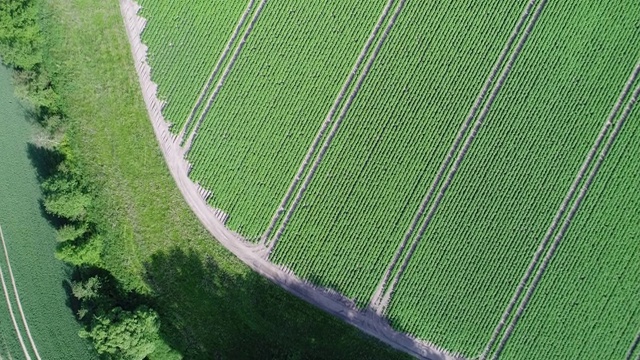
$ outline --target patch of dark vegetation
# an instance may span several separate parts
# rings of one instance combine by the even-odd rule
[[[362,344],[371,340],[367,336],[330,315],[323,313],[292,296],[280,296],[281,290],[255,272],[232,275],[222,270],[213,258],[175,248],[154,254],[146,267],[147,281],[153,288],[157,301],[154,305],[161,317],[171,319],[162,325],[161,335],[174,348],[180,350],[187,359],[220,359],[224,358],[251,359],[379,359],[402,358],[390,349],[363,347]],[[210,326],[193,326],[193,324],[210,324]]]
[[[157,349],[164,354],[163,358],[177,358],[181,357],[163,343],[159,335],[160,321],[157,313],[150,306],[150,297],[126,289],[104,268],[101,256],[103,237],[98,229],[91,181],[87,179],[79,163],[75,161],[71,147],[65,137],[65,117],[61,99],[55,89],[46,59],[46,43],[39,23],[41,14],[39,0],[12,0],[0,2],[0,56],[3,63],[13,69],[17,94],[25,104],[28,119],[34,119],[39,128],[37,136],[27,147],[27,153],[36,170],[44,195],[42,205],[43,215],[56,227],[58,242],[56,257],[72,266],[69,282],[62,284],[69,297],[67,303],[85,329],[78,335],[90,339],[101,356],[108,359],[144,359]]]

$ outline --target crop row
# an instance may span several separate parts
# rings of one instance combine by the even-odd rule
[[[178,135],[181,140],[184,140],[186,135],[190,139],[189,144],[193,135],[191,132],[194,123],[199,124],[202,120],[220,88],[233,65],[241,49],[253,26],[251,25],[259,18],[260,11],[256,9],[256,0],[249,0],[246,9],[242,14],[234,30],[209,77],[198,98],[193,106]],[[262,9],[264,1],[257,8]],[[249,20],[250,15],[254,16]],[[185,150],[188,151],[188,146]]]
[[[193,165],[191,177],[214,194],[211,200],[212,205],[225,210],[229,215],[228,226],[249,238],[257,238],[266,230],[271,219],[333,102],[386,2],[378,0],[366,7],[355,1],[316,1],[303,3],[291,1],[268,3],[246,44],[225,84],[203,122],[189,154],[189,160]]]
[[[343,107],[336,116],[332,126],[321,148],[317,151],[318,153],[310,167],[295,197],[284,215],[280,224],[271,242],[268,246],[268,251],[269,255],[273,251],[283,232],[304,195],[327,151],[330,147],[343,121],[348,113],[375,61],[398,18],[405,4],[405,0],[395,1],[396,8],[390,17],[388,12],[394,4],[394,0],[390,0],[388,4],[370,36],[366,46],[360,54],[359,59],[362,59],[366,53],[366,49],[370,47],[372,40],[376,38],[377,33],[387,17],[389,18],[384,29],[368,59],[362,68],[349,95],[344,101]],[[312,154],[314,149],[310,149],[308,154]],[[350,77],[355,73],[352,71]]]
[[[629,74],[629,67],[638,57],[637,51],[629,51],[640,39],[629,19],[603,29],[613,18],[630,9],[611,8],[595,3],[550,1],[547,6],[478,136],[412,258],[392,300],[388,315],[399,328],[469,356],[479,354],[492,332],[553,217],[619,92]]]
[[[436,171],[473,103],[522,10],[516,1],[502,5],[494,17],[478,16],[492,8],[491,4],[458,5],[435,2],[425,6],[408,2],[377,61],[326,155],[275,251],[273,260],[292,268],[298,275],[339,290],[362,306],[366,305],[392,256]],[[420,34],[432,34],[428,38]]]
[[[349,74],[345,80],[328,113],[306,154],[295,176],[292,180],[279,206],[262,236],[260,241],[264,245],[268,245],[271,250],[273,248],[272,235],[274,231],[280,232],[283,215],[288,216],[285,211],[290,212],[290,201],[296,201],[300,198],[301,192],[299,184],[301,180],[307,181],[308,174],[314,172],[320,160],[318,158],[318,150],[324,148],[328,145],[326,139],[338,130],[336,117],[340,117],[345,110],[345,96],[351,97],[355,96],[354,91],[354,82],[360,82],[356,77],[362,78],[363,66],[366,60],[368,64],[376,59],[371,52],[372,47],[377,40],[376,48],[381,45],[381,41],[378,37],[381,28],[388,17],[395,0],[388,0],[383,10],[370,34]]]
[[[440,167],[431,186],[428,190],[410,226],[392,260],[392,266],[388,268],[378,288],[385,291],[380,299],[373,298],[372,301],[378,313],[384,313],[399,281],[431,221],[465,157],[483,124],[492,105],[501,89],[540,15],[546,2],[530,1],[525,8],[491,72],[490,76],[485,80],[485,84],[469,113],[447,155]],[[421,225],[417,228],[423,214],[424,218]],[[443,176],[450,163],[447,175]],[[402,254],[402,263],[398,261]],[[451,162],[455,154],[455,161]],[[465,142],[461,140],[466,136]],[[394,274],[393,279],[389,276]]]
[[[640,303],[636,300],[640,290],[640,244],[637,240],[640,236],[640,215],[637,210],[640,206],[640,167],[637,160],[640,155],[637,139],[640,134],[640,111],[637,104],[627,120],[584,201],[581,208],[558,247],[557,251],[520,321],[515,328],[501,355],[504,359],[524,359],[524,349],[536,348],[545,350],[535,354],[528,353],[526,359],[571,358],[615,358],[624,359],[640,328]]]
[[[191,109],[221,53],[246,5],[246,1],[217,2],[214,7],[207,1],[189,2],[179,2],[164,0],[157,1],[141,0],[141,16],[148,19],[143,35],[143,40],[149,47],[148,62],[153,70],[152,78],[158,85],[159,96],[168,102],[162,111],[165,119],[174,124],[171,131],[178,132],[189,115]]]
[[[529,301],[563,237],[571,223],[602,164],[618,136],[637,100],[639,90],[632,90],[640,75],[640,60],[629,77],[617,101],[603,125],[595,141],[552,221],[515,292],[483,353],[478,359],[483,360],[490,355],[499,336],[503,337],[497,345],[495,357],[498,357],[509,337],[527,306]],[[506,330],[502,333],[505,325],[507,325]],[[513,311],[518,304],[517,311]]]

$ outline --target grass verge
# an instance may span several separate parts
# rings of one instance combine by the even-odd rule
[[[95,189],[94,213],[102,220],[97,224],[103,237],[102,263],[127,288],[149,295],[162,320],[162,333],[165,341],[189,359],[234,358],[397,358],[405,357],[347,325],[290,295],[252,272],[212,238],[199,223],[182,198],[164,163],[144,107],[117,1],[63,0],[45,0],[44,5],[44,28],[49,45],[46,58],[65,111],[69,118],[68,141],[76,160]]]

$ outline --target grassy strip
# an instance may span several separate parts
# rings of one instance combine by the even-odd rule
[[[222,358],[394,358],[403,357],[337,320],[286,293],[250,271],[208,235],[187,207],[166,168],[145,112],[117,2],[47,0],[47,37],[52,43],[48,56],[57,71],[54,83],[63,100],[63,107],[69,118],[68,140],[70,151],[82,172],[91,182],[95,198],[90,213],[103,240],[101,262],[125,287],[148,295],[163,323],[162,334],[166,341],[189,359]]]

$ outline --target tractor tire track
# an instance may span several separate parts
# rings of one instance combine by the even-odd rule
[[[490,351],[511,314],[516,303],[520,297],[526,285],[538,264],[539,260],[556,230],[577,190],[592,162],[605,137],[631,89],[633,84],[640,73],[640,61],[628,79],[618,99],[596,139],[568,192],[563,200],[557,213],[556,214],[541,243],[537,249],[532,260],[500,320],[483,352],[479,357],[480,360],[485,359]]]
[[[470,111],[462,125],[444,161],[441,165],[419,208],[392,259],[376,289],[370,301],[369,307],[373,309],[378,308],[386,286],[389,279],[398,262],[424,213],[443,177],[459,147],[472,121],[475,117],[498,73],[516,38],[520,33],[522,28],[532,9],[535,4],[536,0],[531,0],[523,11],[517,23],[500,55],[493,67]]]
[[[261,239],[261,243],[265,245],[269,239],[286,206],[308,166],[320,143],[327,129],[332,122],[335,114],[338,110],[338,108],[347,92],[371,47],[395,0],[389,0],[375,25],[357,59],[333,104],[305,157],[278,208],[276,212],[272,218],[268,227]]]
[[[627,352],[624,359],[627,360],[634,360],[633,356],[636,350],[640,345],[640,333],[639,331],[635,338]],[[637,359],[636,360],[640,359],[640,352]]]
[[[267,245],[267,250],[266,257],[268,258],[271,253],[278,242],[292,215],[295,211],[300,201],[312,179],[318,167],[345,117],[360,89],[374,62],[405,4],[406,0],[400,0],[400,1],[389,22],[366,64],[364,69],[358,78],[355,86],[340,113],[317,156],[295,197],[291,206],[287,212],[271,243]]]
[[[252,10],[256,0],[250,0],[247,5],[247,7],[239,20],[237,25],[233,32],[215,66],[197,100],[183,126],[179,134],[178,140],[181,144],[187,130],[189,127],[202,103],[222,65],[226,59],[231,48],[245,23],[248,16]]]
[[[536,9],[532,19],[526,28],[515,49],[500,76],[497,85],[492,91],[475,124],[450,170],[446,180],[438,194],[425,219],[425,220],[406,255],[400,268],[396,274],[384,295],[377,310],[381,315],[385,312],[397,284],[404,273],[409,262],[427,228],[434,216],[437,209],[453,179],[461,163],[464,158],[483,123],[493,103],[504,83],[524,45],[543,10],[547,0],[543,0]]]
[[[19,327],[13,309],[10,298],[8,289],[5,280],[4,274],[0,265],[0,282],[1,282],[5,299],[12,323],[17,335],[20,345],[27,360],[31,360],[28,350],[26,346]]]
[[[22,321],[26,331],[28,339],[37,359],[41,360],[41,358],[31,334],[22,306],[19,296],[14,276],[12,270],[4,236],[2,231],[2,227],[0,225],[0,238],[2,242],[4,252],[7,266],[14,293],[15,298]]]
[[[213,92],[209,98],[206,106],[197,121],[183,148],[186,157],[190,150],[193,142],[202,124],[215,100],[237,60],[239,55],[255,25],[267,2],[267,0],[262,0],[252,18],[230,60],[227,64]]]
[[[520,318],[524,312],[536,288],[558,247],[560,242],[568,229],[572,220],[577,212],[588,190],[623,126],[632,110],[640,95],[640,85],[635,90],[625,109],[600,154],[586,181],[580,190],[579,194],[563,224],[559,232],[556,236],[541,265],[516,312],[512,321],[507,328],[504,336],[501,340],[499,344],[493,359],[497,359],[500,355],[504,348]]]

